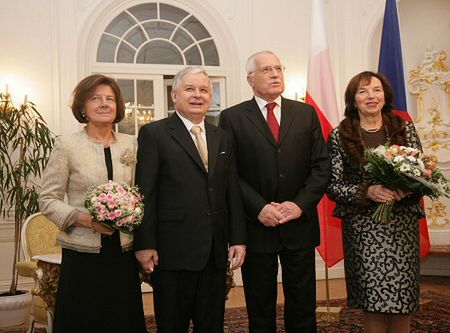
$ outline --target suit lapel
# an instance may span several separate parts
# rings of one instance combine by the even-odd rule
[[[280,133],[279,144],[281,144],[286,136],[290,127],[291,127],[293,121],[295,117],[295,112],[293,108],[293,104],[288,102],[286,99],[282,98],[281,105],[281,114],[280,129]]]
[[[276,146],[277,144],[273,135],[265,120],[259,107],[254,98],[248,102],[247,107],[247,117],[254,125],[258,130],[272,145]]]
[[[199,154],[194,142],[191,136],[183,123],[179,117],[175,112],[168,120],[168,125],[170,134],[183,148],[192,159],[206,172],[205,168]]]
[[[216,164],[218,154],[219,144],[218,128],[214,126],[213,126],[205,121],[205,126],[207,142],[208,154],[208,172],[210,179],[214,171]]]

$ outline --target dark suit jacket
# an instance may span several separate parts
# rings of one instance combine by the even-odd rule
[[[144,197],[145,210],[143,224],[135,233],[134,244],[135,250],[146,249],[157,249],[159,258],[159,267],[168,270],[187,270],[198,271],[204,268],[210,255],[213,240],[217,268],[226,268],[228,245],[245,244],[245,221],[235,162],[231,136],[223,130],[205,122],[208,153],[209,172],[206,171],[193,140],[177,113],[171,117],[145,125],[140,130],[138,140],[138,156],[136,181]]]
[[[314,108],[306,104],[282,98],[281,109],[280,140],[276,142],[255,100],[249,100],[225,110],[221,113],[219,126],[233,134],[236,145],[238,170],[247,218],[247,251],[270,253],[278,250],[282,246],[292,249],[303,249],[317,246],[320,241],[318,218],[316,206],[322,197],[327,185],[330,172],[329,158],[318,118]],[[293,201],[304,211],[300,218],[274,228],[264,226],[257,218],[264,205],[273,202]]]

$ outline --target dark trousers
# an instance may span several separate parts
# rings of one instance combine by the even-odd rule
[[[195,333],[223,333],[224,312],[225,308],[226,278],[226,269],[217,269],[214,261],[213,252],[205,268],[200,271],[172,270],[163,270],[156,267],[152,275],[153,292],[155,315],[158,333],[184,333],[188,331],[190,320],[192,320]]]
[[[284,319],[286,332],[293,333],[313,333],[317,332],[315,313],[316,303],[315,257],[314,248],[305,250],[292,250],[284,249],[277,253],[256,253],[248,252],[242,269],[242,273],[249,323],[249,332],[254,333],[276,333],[276,310],[277,288],[278,258],[279,256],[282,269],[282,281],[285,300],[284,309]]]

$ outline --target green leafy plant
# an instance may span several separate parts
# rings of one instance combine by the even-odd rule
[[[3,218],[14,216],[14,255],[11,275],[12,275],[9,295],[16,295],[18,279],[16,264],[20,257],[21,230],[23,221],[30,215],[38,211],[38,194],[39,186],[38,181],[47,162],[54,144],[54,136],[33,103],[26,102],[17,108],[13,105],[9,94],[0,94],[0,210]]]

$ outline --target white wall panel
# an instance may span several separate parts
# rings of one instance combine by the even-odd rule
[[[69,108],[71,93],[75,85],[87,72],[85,49],[90,30],[104,13],[100,11],[125,3],[136,4],[138,0],[17,0],[13,1],[2,1],[0,15],[0,44],[2,48],[0,55],[0,90],[4,90],[4,84],[13,78],[17,86],[10,82],[10,90],[13,94],[17,91],[19,100],[23,100],[23,94],[27,93],[56,134],[73,132],[79,127]],[[287,68],[285,80],[289,83],[301,79],[306,81],[308,59],[311,0],[282,0],[278,1],[260,0],[170,0],[170,2],[189,6],[198,5],[209,26],[218,25],[213,29],[227,38],[227,44],[234,48],[230,55],[231,80],[227,82],[228,104],[234,104],[250,97],[251,92],[245,80],[244,64],[249,55],[264,48],[277,52]],[[379,43],[385,0],[327,0],[325,4],[326,23],[339,107],[343,107],[342,97],[348,81],[354,74],[367,69],[376,69],[379,49]],[[426,46],[431,45],[437,50],[444,49],[450,53],[450,27],[448,20],[450,13],[450,2],[446,0],[399,0],[399,6],[405,63],[406,70],[414,68],[421,59]],[[0,288],[8,275],[9,237],[5,222],[0,219]],[[329,272],[331,276],[343,276],[342,263]],[[321,259],[317,256],[317,276],[323,277]]]

